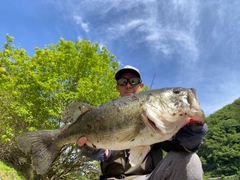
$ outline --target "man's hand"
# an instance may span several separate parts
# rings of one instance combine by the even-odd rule
[[[76,144],[78,148],[80,148],[83,154],[85,154],[89,157],[96,160],[105,160],[109,155],[109,151],[108,149],[104,150],[106,149],[98,149],[98,150],[93,148],[86,145],[85,145],[87,141],[87,137],[84,136],[78,139]]]
[[[208,131],[208,127],[206,123],[202,124],[201,124],[194,122],[190,122],[190,123],[186,125],[178,131],[175,137],[179,142],[182,146],[191,151],[197,150],[203,143],[203,139],[206,134]]]
[[[77,146],[81,147],[84,146],[87,141],[87,137],[83,136],[84,137],[79,138],[77,142]]]

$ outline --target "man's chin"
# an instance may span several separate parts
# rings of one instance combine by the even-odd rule
[[[125,96],[129,96],[135,94],[131,92],[127,92],[126,94],[125,92]]]

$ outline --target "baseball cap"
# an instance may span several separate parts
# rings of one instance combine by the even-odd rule
[[[141,79],[140,71],[136,68],[132,66],[128,65],[124,67],[118,71],[115,75],[115,79],[118,80],[121,76],[122,74],[127,73],[131,73],[135,74]]]

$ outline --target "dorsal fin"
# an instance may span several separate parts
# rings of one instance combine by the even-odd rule
[[[93,108],[92,106],[86,103],[80,102],[74,102],[70,104],[65,108],[63,114],[62,112],[61,121],[65,124],[72,123],[77,120],[80,115],[85,113]]]

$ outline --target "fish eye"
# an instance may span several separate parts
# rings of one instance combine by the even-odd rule
[[[175,94],[178,94],[182,91],[180,89],[176,88],[174,89],[173,90],[174,95]]]

